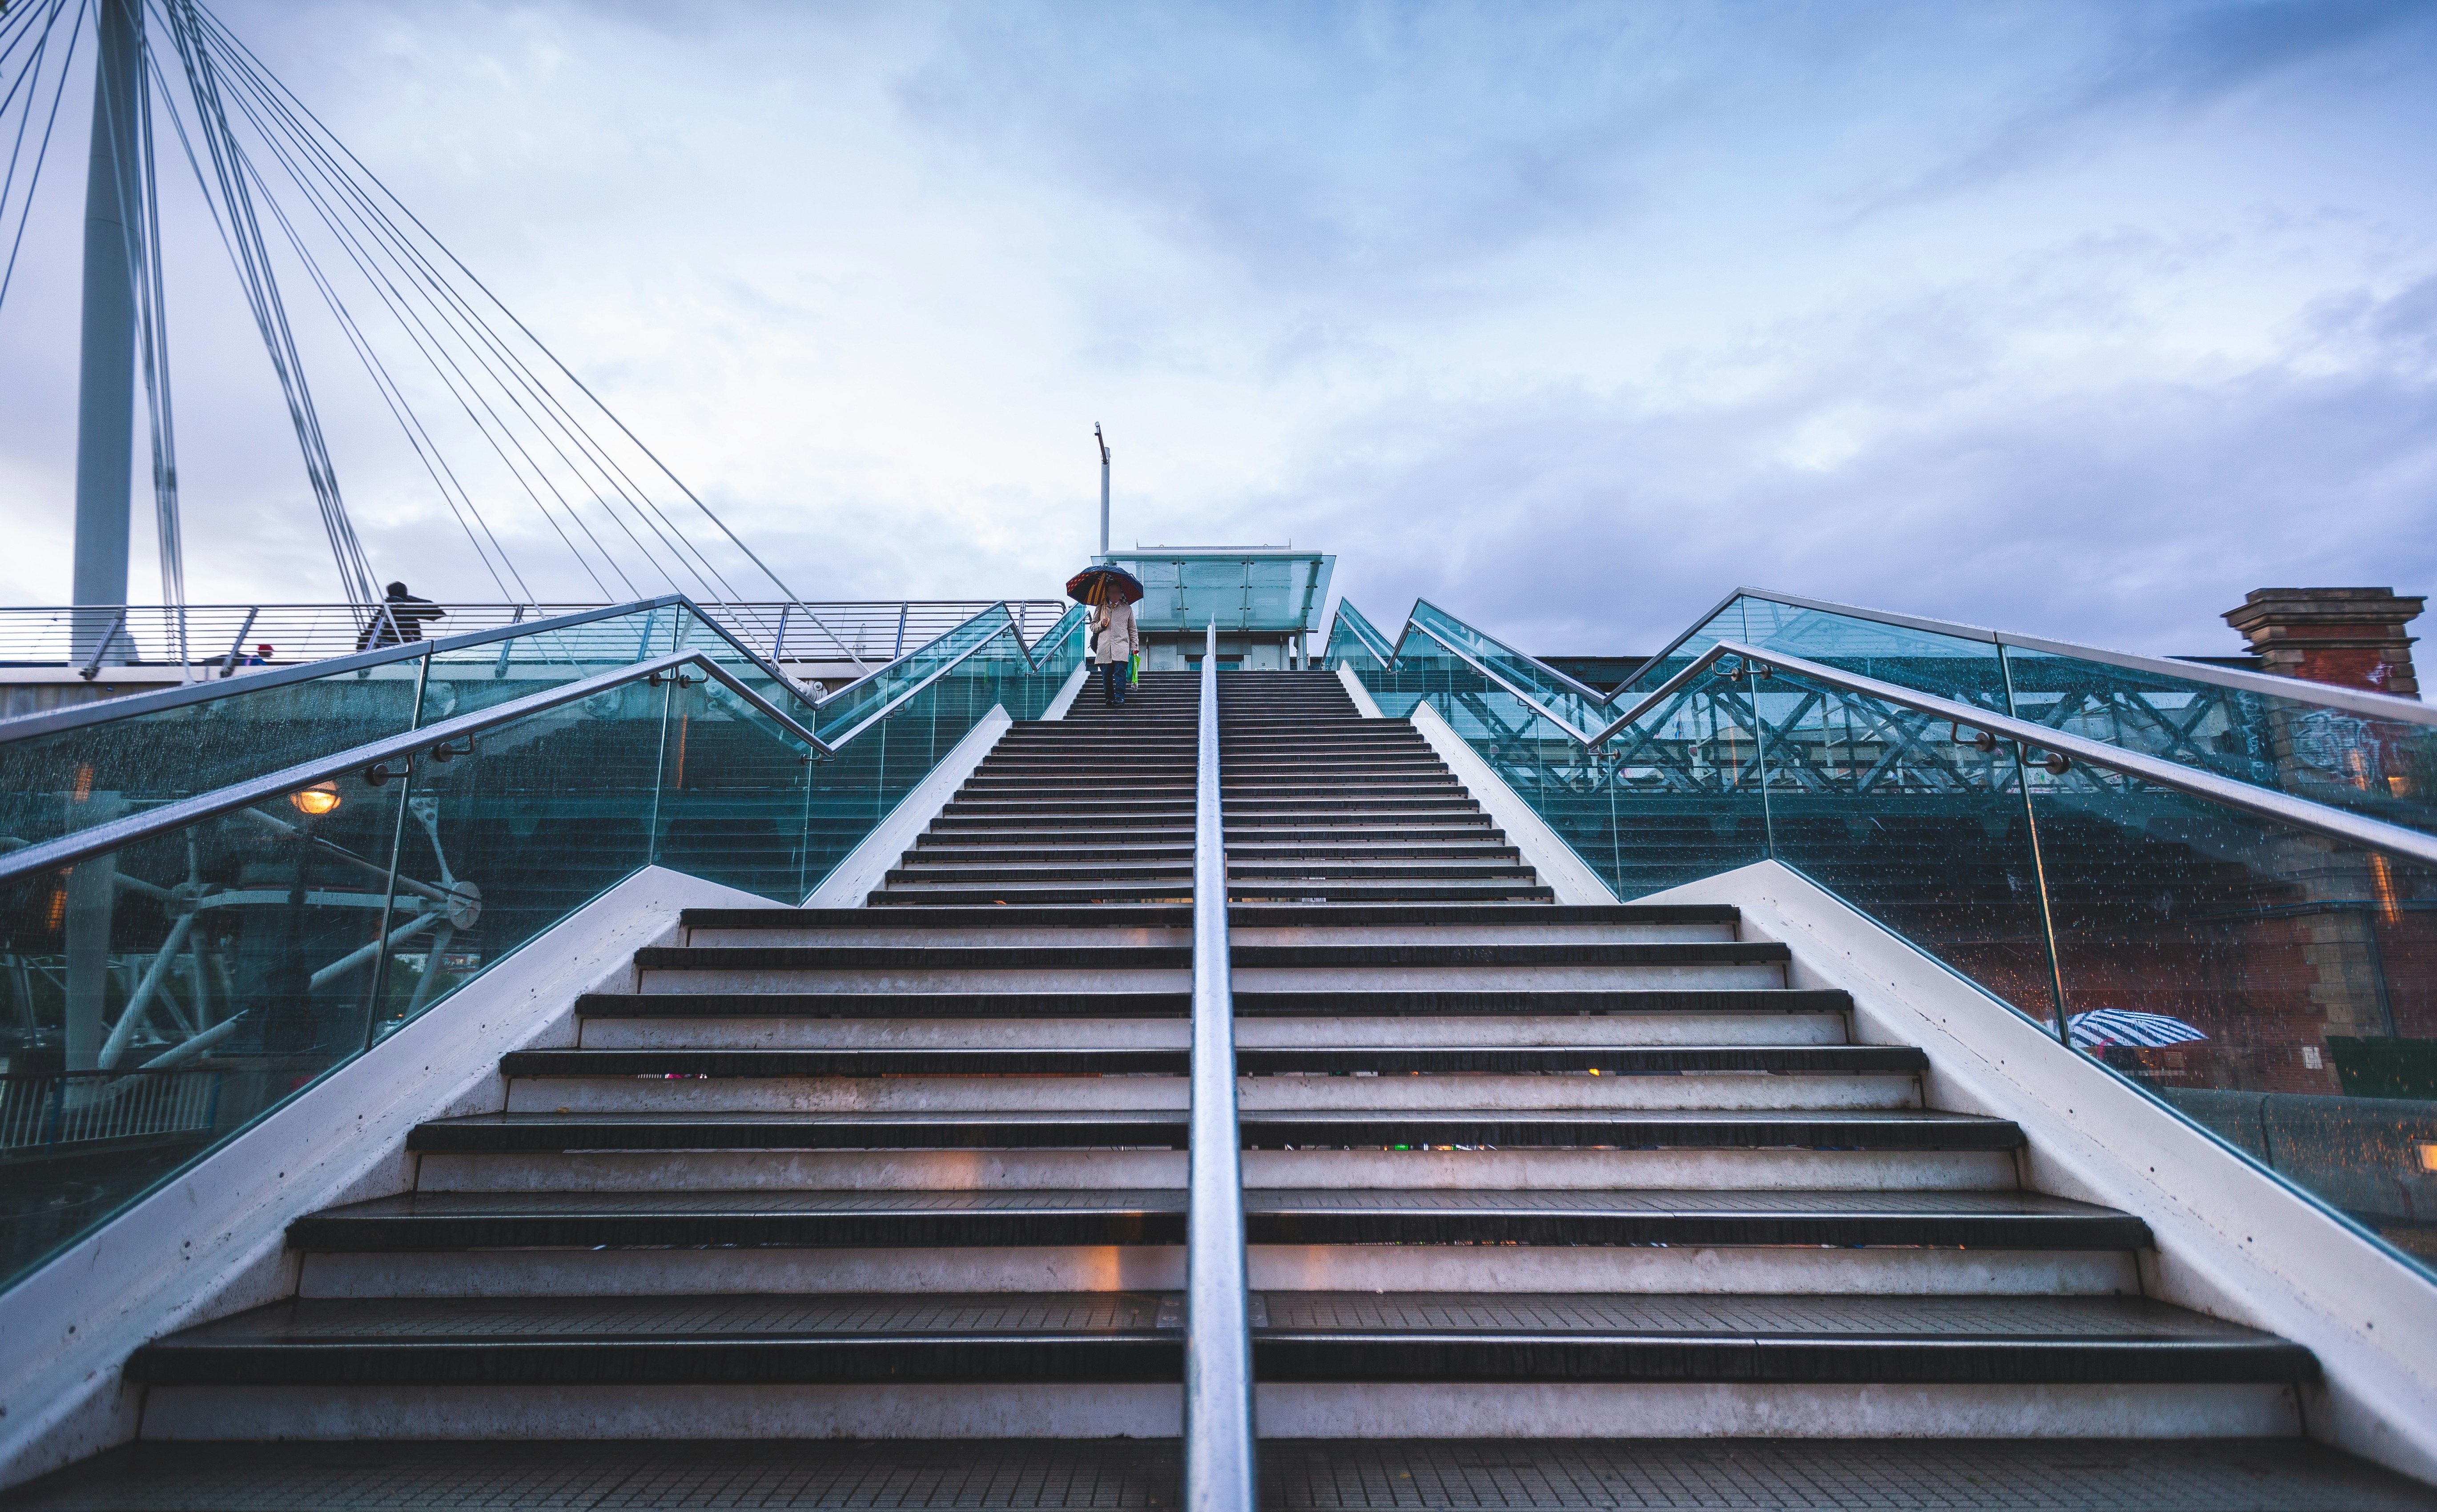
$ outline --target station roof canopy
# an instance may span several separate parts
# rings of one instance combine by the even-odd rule
[[[1145,585],[1146,595],[1136,610],[1138,627],[1147,631],[1200,630],[1215,618],[1221,631],[1292,634],[1314,629],[1324,606],[1334,564],[1334,555],[1275,547],[1151,547],[1108,552],[1094,559],[1131,570]]]

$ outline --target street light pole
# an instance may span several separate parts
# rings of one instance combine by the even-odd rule
[[[1101,470],[1099,551],[1104,557],[1110,549],[1110,451],[1103,437],[1100,425],[1096,422],[1095,436],[1100,453]]]

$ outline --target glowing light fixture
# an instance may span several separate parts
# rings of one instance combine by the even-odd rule
[[[289,794],[288,799],[295,808],[309,817],[319,817],[328,814],[341,806],[342,798],[335,782],[326,781]]]

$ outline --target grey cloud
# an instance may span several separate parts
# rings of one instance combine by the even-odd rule
[[[2120,130],[2129,116],[2191,113],[2243,90],[2355,49],[2390,33],[2406,33],[2400,48],[2424,59],[2437,46],[2437,11],[2420,0],[2201,0],[2192,4],[2107,7],[2092,13],[2102,28],[2082,66],[2046,82],[2025,102],[2002,114],[1959,150],[1923,167],[1901,184],[1866,197],[1856,208],[1862,216],[1948,198],[2099,147],[2102,133]],[[2031,14],[2069,26],[2080,15],[2042,7]]]
[[[2364,323],[2396,329],[2385,361],[2325,376],[2273,364],[2228,384],[2123,382],[2032,401],[1997,391],[1957,418],[1895,428],[1837,467],[1813,472],[1768,460],[1770,448],[1824,402],[1920,391],[1920,372],[1886,381],[1847,351],[1795,392],[1736,405],[1656,412],[1635,399],[1561,392],[1486,411],[1451,410],[1375,423],[1445,439],[1390,465],[1353,465],[1325,479],[1330,534],[1367,543],[1344,566],[1340,584],[1375,620],[1399,619],[1412,597],[1428,597],[1540,652],[1652,652],[1739,582],[2162,653],[2229,653],[2239,649],[2215,617],[2269,580],[2437,585],[2437,376],[2411,358],[2428,295],[2426,285],[2376,306]]]

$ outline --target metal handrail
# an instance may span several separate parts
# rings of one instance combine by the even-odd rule
[[[2010,716],[1735,641],[1721,640],[1602,730],[1587,736],[1530,693],[1420,624],[1411,624],[1587,749],[1591,751],[1673,696],[1721,659],[1735,656],[1751,669],[1775,669],[1950,721],[1956,727],[1983,730],[2030,750],[2045,751],[2354,844],[2437,866],[2437,837]]]
[[[655,679],[689,666],[696,667],[808,746],[806,759],[833,755],[896,706],[950,672],[994,635],[942,665],[876,714],[833,740],[824,739],[739,678],[707,650],[695,649],[624,666],[409,732],[399,733],[237,783],[128,815],[0,857],[0,885],[23,876],[58,868],[352,773],[365,771],[429,747],[436,747],[640,680]]]
[[[1336,624],[1342,622],[1353,637],[1392,669],[1396,660],[1396,652],[1380,632],[1348,602],[1341,598],[1331,623],[1329,639],[1334,641]]]
[[[1217,624],[1208,626],[1201,676],[1197,762],[1193,905],[1193,962],[1183,1438],[1186,1512],[1254,1512],[1257,1492],[1256,1446],[1228,918],[1228,882],[1219,775]]]
[[[894,669],[906,661],[926,654],[930,648],[994,612],[1004,614],[1011,629],[1017,622],[1007,601],[1000,600],[910,652],[904,652],[856,679],[818,696],[798,692],[798,696],[817,708],[833,704]],[[1082,612],[1081,605],[1070,606],[1050,628],[1035,640],[1035,645],[1047,645],[1061,624]],[[1018,633],[1013,638],[1030,669],[1038,669],[1046,654],[1036,656]],[[976,648],[995,637],[986,636],[976,643]],[[959,662],[971,653],[970,650],[956,658]]]
[[[908,686],[850,727],[824,748],[827,752],[844,744],[901,706],[949,671],[1005,635],[1013,640],[1028,668],[1038,670],[1045,658],[1034,658],[1029,650],[1024,647],[1021,634],[1016,633],[1011,614],[1007,628],[980,637],[964,650],[941,664],[928,674]],[[823,705],[835,702],[837,694],[822,701]],[[1069,610],[1061,622],[1076,614],[1077,610]],[[1004,611],[1004,603],[994,606]],[[860,679],[855,686],[869,679]],[[848,690],[841,688],[839,696]]]

